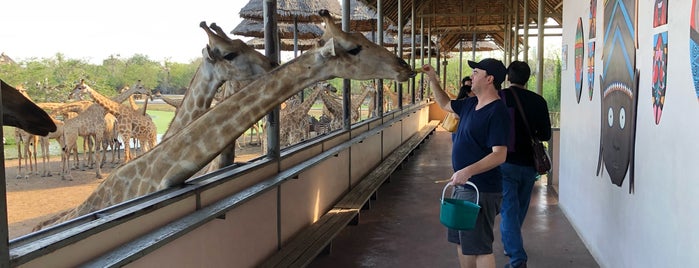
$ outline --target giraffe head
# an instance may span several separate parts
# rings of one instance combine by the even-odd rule
[[[130,88],[134,88],[134,90],[132,94],[135,95],[137,94],[146,95],[152,102],[153,98],[153,97],[150,90],[146,89],[144,85],[142,83],[140,79]],[[123,90],[128,90],[130,89],[127,85]]]
[[[202,50],[203,60],[219,68],[213,68],[214,72],[213,76],[217,81],[238,80],[251,80],[267,72],[278,65],[239,39],[230,39],[220,27],[213,23],[207,27],[206,22],[202,21],[199,26],[204,29],[208,36],[209,42],[206,47]]]
[[[2,97],[2,101],[3,125],[12,126],[19,128],[36,135],[46,136],[50,132],[56,131],[56,126],[51,118],[47,113],[28,98],[20,93],[18,90],[5,83],[4,81],[0,80],[0,84]]]
[[[74,88],[71,92],[69,96],[69,100],[70,99],[82,100],[82,96],[83,94],[87,94],[92,90],[84,81],[84,79],[81,79],[80,81]]]
[[[324,70],[328,72],[329,78],[342,77],[360,80],[376,79],[377,78],[392,79],[403,82],[416,75],[415,71],[403,60],[384,48],[370,41],[362,33],[351,33],[343,32],[335,23],[327,10],[321,10],[319,13],[323,19],[325,24],[325,31],[318,43],[321,60],[334,59],[327,61],[327,68]]]

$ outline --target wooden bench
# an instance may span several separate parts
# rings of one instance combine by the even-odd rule
[[[368,204],[378,189],[395,170],[399,168],[402,163],[435,130],[438,125],[439,121],[433,120],[392,152],[373,170],[368,174],[343,197],[334,207],[315,222],[290,239],[283,247],[259,266],[264,267],[304,267],[309,265],[319,253],[330,253],[332,245],[332,239],[349,224],[358,224],[360,210]]]

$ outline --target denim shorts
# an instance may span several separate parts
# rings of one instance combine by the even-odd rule
[[[493,253],[492,246],[494,239],[494,235],[493,230],[495,218],[499,212],[502,201],[502,192],[493,193],[481,192],[479,198],[480,199],[478,203],[481,207],[473,230],[460,230],[448,229],[447,237],[449,242],[461,245],[462,254],[467,255],[485,255]],[[469,186],[456,186],[451,198],[465,200],[476,201],[476,190]]]

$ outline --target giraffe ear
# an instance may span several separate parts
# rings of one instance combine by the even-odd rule
[[[211,48],[207,45],[206,47],[202,49],[202,54],[203,58],[208,60],[210,61],[212,60],[212,56],[210,54],[209,48]]]
[[[319,49],[319,53],[321,57],[327,58],[332,57],[336,55],[335,51],[334,38],[331,38],[323,44]]]

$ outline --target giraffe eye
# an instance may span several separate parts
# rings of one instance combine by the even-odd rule
[[[347,52],[352,55],[357,55],[362,49],[362,47],[361,46],[357,46],[357,47],[352,49]]]
[[[611,106],[608,111],[608,123],[609,127],[612,127],[614,122],[614,114],[613,109]]]
[[[625,127],[626,115],[625,110],[622,106],[620,109],[619,116],[619,120],[620,128],[623,130]]]
[[[226,54],[223,58],[226,60],[232,60],[238,56],[238,54],[233,52],[231,53]]]

